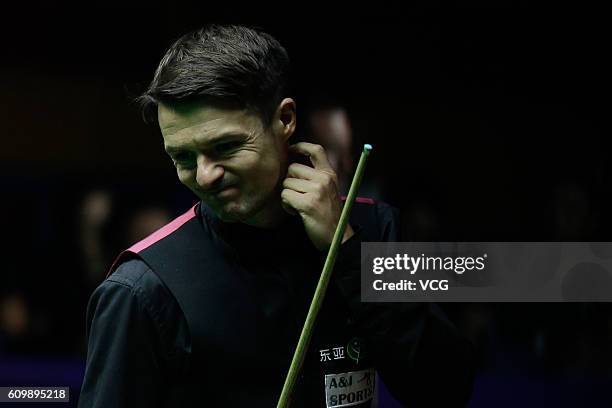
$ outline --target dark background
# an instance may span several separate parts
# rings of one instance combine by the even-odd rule
[[[0,117],[2,144],[0,148],[1,226],[3,234],[0,300],[14,295],[24,300],[27,325],[17,336],[0,330],[0,385],[71,385],[76,395],[82,374],[85,352],[84,326],[86,301],[97,282],[86,279],[79,239],[79,217],[83,198],[95,188],[111,191],[120,209],[104,232],[112,248],[124,245],[118,238],[121,220],[138,205],[156,203],[178,216],[194,201],[189,192],[179,185],[156,128],[145,125],[131,99],[145,88],[163,52],[176,37],[207,22],[245,23],[265,29],[283,42],[293,61],[293,91],[298,107],[298,128],[301,107],[310,108],[322,93],[347,107],[357,144],[368,142],[375,146],[366,174],[385,200],[403,210],[406,239],[457,241],[611,241],[609,216],[611,180],[609,129],[609,24],[603,12],[520,7],[509,3],[497,9],[468,4],[457,8],[411,9],[374,3],[360,9],[300,4],[225,9],[142,3],[127,7],[57,10],[32,5],[32,9],[3,13],[0,29]],[[479,374],[471,406],[601,406],[612,401],[606,390],[612,380],[612,318],[608,304],[466,304],[444,305],[458,326],[473,340],[479,352]]]

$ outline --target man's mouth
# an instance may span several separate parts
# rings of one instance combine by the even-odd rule
[[[236,186],[229,186],[214,191],[212,192],[207,193],[207,195],[212,196],[217,198],[226,199],[231,198],[237,194],[239,190]]]

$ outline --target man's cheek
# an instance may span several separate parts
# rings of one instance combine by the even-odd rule
[[[180,182],[184,185],[185,185],[191,189],[192,183],[190,178],[185,175],[185,173],[179,170],[177,170],[177,175]]]

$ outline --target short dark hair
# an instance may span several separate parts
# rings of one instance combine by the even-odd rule
[[[259,115],[266,127],[271,124],[275,110],[287,91],[289,66],[289,57],[282,45],[270,35],[261,31],[243,26],[229,25],[209,25],[182,36],[172,44],[163,57],[148,88],[137,100],[142,108],[143,116],[147,122],[156,122],[157,114],[157,105],[161,102],[165,104],[172,105],[201,100],[206,103],[216,104],[243,109],[247,109]]]

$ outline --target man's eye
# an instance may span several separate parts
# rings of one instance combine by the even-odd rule
[[[196,162],[195,161],[195,157],[192,155],[188,153],[179,153],[172,156],[173,161],[178,165],[185,166],[193,165],[192,164]]]
[[[215,145],[214,149],[217,154],[225,154],[231,152],[236,149],[241,145],[241,142],[235,141],[233,142],[228,142]]]

